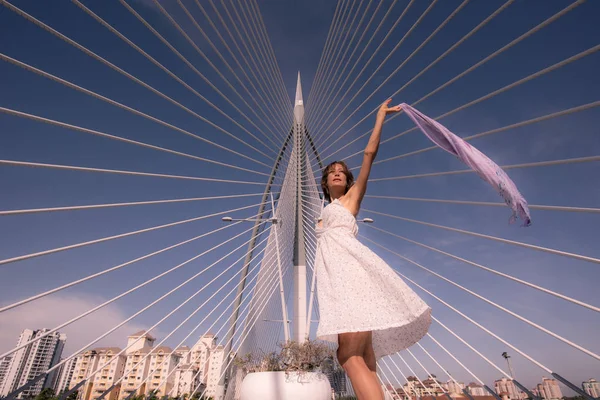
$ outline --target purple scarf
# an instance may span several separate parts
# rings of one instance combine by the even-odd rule
[[[530,213],[525,199],[518,190],[514,183],[501,168],[481,152],[437,122],[405,103],[400,104],[402,109],[425,135],[438,146],[457,157],[475,171],[484,180],[494,187],[503,198],[506,203],[513,211],[510,221],[512,224],[516,219],[518,215],[524,222],[524,226],[529,226],[531,223]]]

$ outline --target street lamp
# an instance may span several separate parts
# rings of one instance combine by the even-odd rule
[[[357,222],[368,223],[372,223],[375,221],[371,218],[362,218],[364,219],[357,220]],[[318,223],[322,221],[322,218],[318,218],[317,221]]]
[[[270,222],[274,224],[276,224],[279,222],[277,218],[258,219],[254,218],[247,218],[237,219],[227,216],[221,218],[223,222],[244,221],[250,222],[261,221]]]
[[[514,373],[511,366],[509,358],[511,358],[508,354],[507,352],[503,352],[502,355],[506,360],[508,365],[509,371],[511,375],[511,378],[514,379]]]

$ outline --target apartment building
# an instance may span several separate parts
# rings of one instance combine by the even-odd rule
[[[38,396],[43,388],[51,387],[56,375],[56,370],[49,373],[46,372],[59,362],[67,338],[65,334],[54,332],[50,333],[50,329],[40,329],[36,330],[26,329],[21,332],[16,347],[23,346],[0,365],[0,398],[5,396],[43,374],[43,379],[39,379],[17,395],[18,399]]]

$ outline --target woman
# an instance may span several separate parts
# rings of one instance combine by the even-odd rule
[[[359,400],[384,400],[384,395],[376,374],[376,360],[386,355],[393,354],[414,344],[424,336],[431,322],[430,309],[401,279],[384,261],[356,239],[358,231],[356,220],[366,189],[371,167],[378,150],[382,128],[386,115],[400,111],[401,106],[389,107],[391,99],[383,103],[378,112],[374,129],[366,147],[360,172],[356,181],[344,162],[338,161],[332,163],[323,171],[322,186],[324,197],[331,203],[324,209],[317,230],[317,256],[316,260],[317,288],[320,316],[317,338],[338,343],[337,358],[349,377]]]

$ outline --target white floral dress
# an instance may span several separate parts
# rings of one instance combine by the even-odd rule
[[[431,322],[431,310],[383,260],[356,239],[358,229],[356,218],[336,199],[322,211],[322,227],[316,228],[317,238],[317,248],[315,265],[317,277],[317,289],[320,317],[317,333],[317,339],[338,343],[338,333],[372,331],[373,347],[376,358],[395,353],[411,346],[417,342],[426,334]]]

